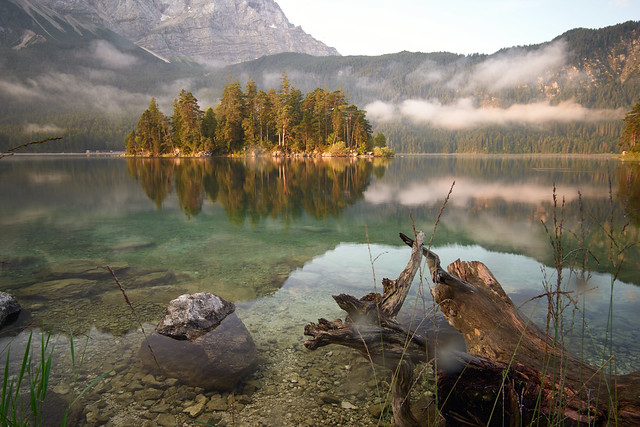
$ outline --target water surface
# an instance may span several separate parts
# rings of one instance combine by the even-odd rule
[[[546,299],[531,299],[545,291],[542,283],[556,283],[549,233],[562,221],[566,259],[586,268],[586,284],[567,269],[565,289],[573,291],[577,309],[568,308],[566,328],[577,333],[570,346],[596,365],[614,349],[621,372],[639,369],[638,315],[640,194],[639,167],[603,157],[519,156],[412,156],[393,159],[356,160],[186,159],[175,160],[42,156],[16,156],[0,160],[0,289],[16,295],[34,324],[54,328],[60,362],[51,384],[66,392],[70,333],[86,348],[82,379],[87,381],[113,368],[106,384],[99,387],[83,406],[82,421],[95,424],[101,413],[115,425],[163,414],[190,419],[177,408],[192,402],[202,390],[182,389],[186,397],[177,402],[136,400],[136,390],[126,389],[134,380],[149,388],[136,356],[143,338],[138,323],[105,266],[112,266],[147,330],[152,330],[170,300],[184,293],[210,291],[236,303],[238,314],[254,337],[262,360],[257,372],[237,389],[238,396],[247,396],[237,417],[248,425],[271,424],[278,419],[293,426],[323,419],[342,424],[376,423],[366,410],[379,383],[371,383],[371,366],[348,350],[328,347],[311,353],[302,347],[304,325],[319,318],[344,318],[330,295],[344,292],[359,296],[379,289],[382,277],[397,278],[411,251],[397,238],[397,232],[411,233],[413,225],[431,235],[444,200],[455,182],[431,243],[445,265],[458,258],[485,262],[518,305],[543,327],[546,319]],[[432,310],[428,281],[417,279],[409,303]],[[359,409],[344,408],[317,398],[320,393],[335,395]],[[2,340],[19,351],[25,332]],[[607,340],[610,306],[613,311],[613,346]],[[231,421],[230,411],[218,411],[212,421]],[[205,393],[208,400],[228,399],[228,394]],[[179,386],[166,379],[165,389]],[[586,246],[590,251],[571,251]]]

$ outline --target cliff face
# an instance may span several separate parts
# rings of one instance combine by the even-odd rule
[[[186,58],[202,62],[220,65],[236,63],[280,52],[294,52],[311,54],[315,56],[338,55],[337,51],[308,35],[301,28],[292,25],[274,0],[11,0],[25,8],[35,6],[81,22],[104,27],[130,40],[139,46],[168,59]]]

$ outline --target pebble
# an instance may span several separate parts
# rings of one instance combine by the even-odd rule
[[[172,427],[176,426],[176,419],[173,415],[167,414],[161,414],[156,417],[155,421],[159,426],[166,427]]]
[[[60,383],[52,389],[56,394],[65,395],[69,394],[71,390],[69,385],[65,383]]]
[[[320,393],[318,396],[320,400],[324,403],[329,404],[339,404],[341,403],[340,399],[339,399],[334,396],[330,395],[326,393]]]
[[[145,389],[134,392],[134,399],[139,402],[149,400],[157,400],[163,395],[163,391],[158,389],[150,388],[145,388]]]
[[[342,401],[341,403],[341,407],[344,409],[357,409],[357,407],[349,402],[347,401]]]
[[[228,404],[227,400],[222,397],[221,395],[217,394],[213,396],[212,396],[206,406],[206,410],[209,411],[225,411],[227,410],[229,405]]]

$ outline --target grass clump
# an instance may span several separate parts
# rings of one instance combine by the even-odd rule
[[[7,349],[6,359],[2,384],[2,395],[0,401],[0,419],[3,426],[42,425],[44,420],[43,405],[48,388],[54,345],[50,344],[51,331],[41,334],[41,342],[39,357],[34,357],[36,352],[32,346],[33,331],[31,331],[28,338],[19,371],[14,375],[10,375],[10,349]],[[28,394],[23,388],[23,384],[28,390]]]

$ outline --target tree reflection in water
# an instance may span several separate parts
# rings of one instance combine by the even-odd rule
[[[280,218],[289,223],[304,214],[320,219],[340,216],[344,208],[363,198],[371,176],[375,172],[375,177],[383,177],[387,162],[384,158],[367,161],[352,159],[288,159],[254,158],[233,159],[225,158],[191,159],[128,158],[127,171],[140,183],[149,199],[161,210],[164,200],[175,188],[180,208],[188,218],[200,214],[205,196],[213,203],[220,203],[224,208],[230,221],[240,225],[248,218],[255,224],[267,217]]]
[[[617,177],[616,182],[618,183],[617,196],[624,207],[626,213],[634,225],[640,227],[640,163],[621,163],[616,170]]]

